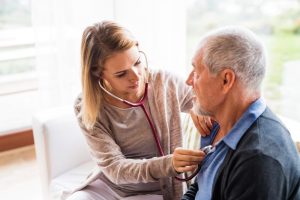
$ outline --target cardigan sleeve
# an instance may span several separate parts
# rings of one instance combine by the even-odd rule
[[[193,99],[194,93],[193,95],[192,87],[188,86],[185,82],[181,77],[173,76],[173,84],[175,85],[169,86],[177,89],[176,90],[177,96],[179,103],[181,113],[182,112],[189,112],[193,105]]]
[[[194,95],[191,87],[186,84],[184,80],[180,77],[173,74],[169,72],[164,71],[160,71],[156,73],[155,72],[156,80],[156,85],[161,84],[165,91],[163,93],[167,94],[169,96],[167,97],[169,101],[176,101],[176,104],[178,104],[180,110],[178,111],[183,112],[189,112],[193,105],[193,97]]]

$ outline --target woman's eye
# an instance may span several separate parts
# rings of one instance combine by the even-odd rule
[[[116,75],[117,78],[121,78],[125,76],[126,74],[126,72],[123,72]]]
[[[141,60],[138,60],[135,64],[136,67],[138,65],[141,64]]]

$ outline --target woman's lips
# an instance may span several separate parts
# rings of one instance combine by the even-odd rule
[[[137,89],[139,85],[138,84],[136,84],[128,87],[131,89]]]

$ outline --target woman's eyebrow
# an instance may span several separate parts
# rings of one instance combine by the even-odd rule
[[[122,70],[114,73],[114,75],[116,75],[126,72],[128,69],[124,70]],[[135,62],[134,65],[137,63],[139,62],[137,61],[139,61],[141,56],[139,56]]]
[[[125,70],[119,71],[114,73],[114,75],[118,75],[123,73],[127,71],[127,69]]]
[[[139,59],[140,61],[141,56],[140,54],[138,58],[135,63],[135,64],[138,63]]]

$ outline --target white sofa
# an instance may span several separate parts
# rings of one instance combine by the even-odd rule
[[[91,161],[86,144],[75,117],[72,106],[42,111],[33,116],[33,129],[35,146],[37,159],[40,171],[43,191],[43,199],[57,199],[63,189],[70,189],[76,187],[91,171],[96,165]],[[187,134],[184,138],[185,144],[188,148],[197,148],[199,145],[199,139],[195,139],[198,135],[194,131],[192,122],[186,118],[184,121],[184,129]],[[300,123],[283,117],[281,117],[284,122],[291,132],[294,141],[300,142]]]
[[[72,106],[69,107],[64,107],[47,110],[35,114],[33,118],[33,126],[34,140],[37,160],[39,167],[43,192],[43,199],[47,200],[50,199],[57,199],[63,189],[70,189],[79,184],[91,171],[95,165],[91,160],[89,154],[86,144],[74,114]]]

